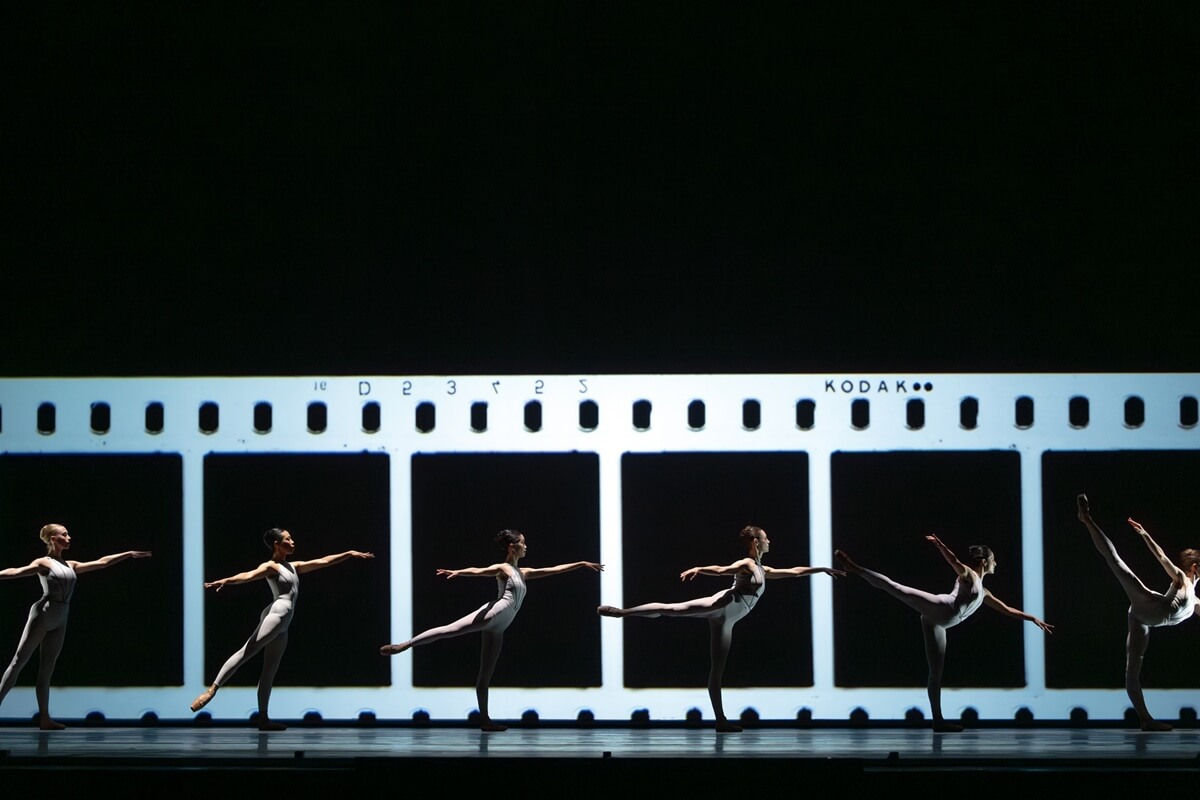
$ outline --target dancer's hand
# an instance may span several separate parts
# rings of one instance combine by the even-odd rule
[[[349,556],[353,558],[364,559],[373,559],[374,557],[373,553],[367,552],[354,551],[350,551]]]
[[[700,574],[700,567],[695,567],[684,571],[680,575],[681,581],[688,581],[693,579]]]
[[[834,578],[845,577],[848,573],[844,570],[828,567],[823,567],[819,570]]]
[[[458,570],[442,569],[440,568],[435,571],[438,576],[445,576],[448,580],[458,576],[461,572]]]
[[[152,551],[130,551],[129,556],[135,559],[139,559],[152,557]]]
[[[925,540],[935,545],[943,545],[940,539],[935,535],[926,535]]]
[[[1149,535],[1142,525],[1131,518],[1127,518],[1128,524],[1140,535],[1146,536]]]
[[[216,581],[204,583],[204,588],[207,589],[211,588],[218,592],[226,585],[226,579],[221,579]]]
[[[1053,633],[1054,626],[1049,624],[1042,620],[1035,617],[1030,621],[1046,633],[1052,635]]]

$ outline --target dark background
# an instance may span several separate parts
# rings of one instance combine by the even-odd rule
[[[517,8],[451,3],[418,8],[373,2],[316,10],[273,4],[104,6],[50,2],[17,12],[8,28],[2,249],[5,264],[0,375],[389,374],[544,372],[1156,371],[1197,368],[1190,303],[1197,249],[1200,9],[1190,4],[921,5],[817,3],[749,10],[738,4],[536,3]]]

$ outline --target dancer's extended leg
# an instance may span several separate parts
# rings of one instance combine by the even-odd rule
[[[683,616],[702,617],[711,617],[723,614],[724,609],[736,598],[731,590],[725,590],[714,595],[689,601],[676,603],[666,603],[652,602],[628,608],[618,608],[610,606],[599,606],[597,612],[603,616],[617,617],[636,616],[650,618]]]
[[[380,650],[381,655],[393,655],[405,652],[412,647],[432,643],[441,639],[455,637],[483,630],[498,615],[492,611],[503,612],[498,603],[484,606],[478,610],[446,625],[431,628],[402,643],[384,645]]]
[[[885,575],[865,568],[855,562],[843,551],[837,550],[834,557],[844,566],[847,571],[860,576],[872,586],[882,590],[905,603],[926,618],[934,621],[948,619],[953,613],[952,604],[948,603],[945,595],[938,595],[903,585],[896,582]]]
[[[941,702],[941,689],[946,647],[946,628],[922,617],[922,624],[928,668],[927,690],[933,719],[933,731],[938,732],[959,732],[963,730],[962,726],[956,723],[947,722],[943,716]]]
[[[1086,500],[1080,500],[1078,517],[1087,528],[1097,551],[1101,554],[1121,585],[1132,605],[1139,608],[1154,604],[1161,601],[1161,595],[1149,589],[1132,571],[1119,556],[1112,542],[1093,520],[1086,506]]]
[[[1169,731],[1173,729],[1170,724],[1153,719],[1147,708],[1140,682],[1140,675],[1144,655],[1148,645],[1149,628],[1134,618],[1132,614],[1128,616],[1127,658],[1125,680],[1126,690],[1140,721],[1141,729],[1145,731]]]

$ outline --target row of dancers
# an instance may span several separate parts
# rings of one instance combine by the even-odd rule
[[[906,586],[859,564],[841,549],[833,554],[840,568],[799,566],[778,570],[762,563],[770,548],[770,541],[764,529],[747,525],[738,534],[747,555],[729,564],[692,567],[679,574],[685,583],[699,576],[733,577],[732,586],[712,595],[677,603],[654,602],[626,608],[600,605],[596,613],[606,617],[686,617],[708,619],[710,635],[710,669],[707,687],[719,733],[741,731],[724,713],[721,684],[735,624],[750,613],[762,596],[766,581],[826,574],[836,579],[852,573],[913,609],[920,617],[928,668],[927,688],[934,732],[960,732],[963,726],[945,719],[940,705],[947,630],[963,622],[983,605],[1052,634],[1054,626],[995,597],[983,584],[985,577],[995,572],[998,560],[988,546],[971,546],[965,563],[935,535],[925,536],[955,572],[955,584],[949,593],[937,594]],[[1087,496],[1077,496],[1077,515],[1129,599],[1125,686],[1143,731],[1166,731],[1172,727],[1149,714],[1139,680],[1150,628],[1177,625],[1197,612],[1196,583],[1200,567],[1200,550],[1184,549],[1177,566],[1143,527],[1131,518],[1127,520],[1172,581],[1165,592],[1152,591],[1129,569],[1110,540],[1092,518]],[[299,575],[354,559],[372,559],[372,553],[351,550],[310,560],[292,560],[297,545],[290,532],[275,527],[263,536],[272,557],[253,569],[203,585],[218,592],[226,586],[266,579],[274,598],[245,644],[224,663],[211,685],[190,704],[192,713],[204,708],[240,667],[261,651],[264,660],[258,686],[258,728],[265,731],[285,730],[286,726],[269,718],[268,710],[273,680],[283,655],[299,589]],[[495,536],[504,560],[489,566],[436,570],[443,577],[492,577],[497,583],[497,597],[456,621],[424,631],[409,640],[380,647],[381,655],[392,656],[445,638],[481,633],[481,656],[476,685],[480,728],[485,731],[504,731],[506,727],[490,718],[488,688],[501,651],[504,632],[515,619],[526,593],[526,582],[583,569],[601,572],[603,564],[583,560],[542,568],[519,567],[528,550],[524,534],[505,529]],[[64,558],[72,539],[64,525],[45,525],[39,533],[49,552],[26,566],[0,570],[0,580],[37,575],[44,593],[31,609],[18,648],[0,683],[1,704],[35,650],[41,650],[36,689],[39,725],[44,731],[63,728],[49,714],[49,682],[63,642],[76,575],[104,568],[125,560],[151,557],[149,551],[126,551],[83,563]]]

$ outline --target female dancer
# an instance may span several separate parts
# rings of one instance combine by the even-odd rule
[[[627,608],[618,608],[602,605],[596,611],[603,616],[616,617],[636,616],[641,617],[691,617],[708,619],[710,630],[710,667],[708,690],[716,719],[716,730],[721,733],[740,732],[743,728],[728,721],[723,708],[721,684],[735,624],[752,610],[763,592],[765,580],[807,576],[822,573],[836,577],[846,575],[843,571],[826,567],[794,567],[787,569],[776,569],[763,565],[762,558],[769,551],[770,541],[764,529],[754,526],[745,526],[739,533],[740,540],[748,549],[748,556],[726,566],[714,565],[690,568],[680,574],[681,581],[693,580],[697,575],[718,576],[734,575],[733,586],[708,597],[677,603],[649,603]]]
[[[1141,729],[1145,731],[1172,731],[1170,724],[1153,719],[1147,709],[1140,682],[1140,673],[1151,627],[1173,626],[1191,617],[1198,607],[1195,585],[1200,568],[1200,550],[1186,549],[1181,552],[1181,567],[1174,565],[1142,526],[1131,518],[1126,521],[1142,539],[1171,579],[1171,584],[1166,593],[1149,590],[1117,554],[1114,546],[1092,519],[1086,494],[1077,495],[1077,517],[1088,528],[1095,546],[1117,578],[1129,599],[1127,653],[1125,679],[1127,693],[1140,720]]]
[[[518,561],[527,554],[525,536],[518,531],[507,529],[498,533],[494,540],[505,550],[505,561],[486,567],[471,567],[457,570],[437,569],[436,573],[451,579],[462,576],[496,577],[497,597],[470,614],[450,624],[427,630],[402,643],[388,644],[380,648],[380,655],[396,655],[416,646],[428,644],[437,640],[477,632],[482,633],[480,667],[475,685],[482,731],[504,731],[508,727],[490,720],[488,704],[489,684],[502,647],[504,632],[516,616],[526,592],[525,581],[561,574],[585,567],[595,571],[603,571],[603,564],[584,561],[568,563],[546,568],[519,568]]]
[[[254,569],[212,582],[205,582],[204,587],[220,591],[226,584],[238,584],[266,578],[273,595],[273,602],[263,610],[258,625],[245,644],[224,663],[212,685],[192,702],[190,711],[197,712],[209,703],[222,685],[249,659],[260,651],[264,651],[263,667],[258,686],[258,727],[260,731],[286,731],[286,725],[269,720],[268,707],[274,677],[287,644],[288,628],[293,617],[299,586],[299,575],[336,564],[351,558],[370,559],[374,557],[370,552],[349,551],[307,561],[288,561],[296,546],[290,532],[274,527],[264,534],[264,543],[272,552],[272,557]]]
[[[842,550],[836,550],[834,556],[847,570],[860,576],[871,585],[884,591],[908,605],[920,614],[929,669],[927,687],[933,718],[933,731],[938,732],[956,732],[964,730],[960,724],[947,722],[942,715],[941,686],[946,646],[946,630],[964,621],[984,604],[1008,616],[1033,623],[1048,634],[1053,632],[1053,626],[1032,615],[1006,605],[983,587],[983,578],[995,571],[997,562],[990,548],[980,545],[970,546],[969,551],[972,566],[964,565],[936,535],[924,537],[935,546],[957,574],[955,586],[949,594],[936,595],[896,583],[886,576],[859,566]]]
[[[47,556],[33,560],[28,566],[0,570],[0,580],[38,575],[44,594],[31,608],[18,648],[0,683],[0,704],[15,683],[18,675],[35,650],[39,650],[39,666],[35,690],[39,713],[39,727],[43,730],[59,730],[66,727],[50,718],[48,704],[50,680],[64,640],[70,601],[73,594],[77,575],[104,568],[129,558],[146,558],[152,555],[149,551],[130,551],[109,555],[87,563],[63,559],[63,555],[70,546],[72,538],[62,524],[46,524],[38,535],[47,546]]]

